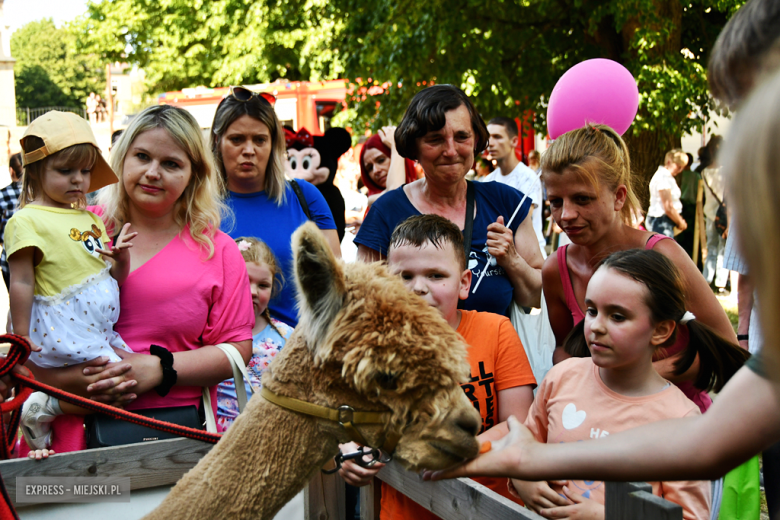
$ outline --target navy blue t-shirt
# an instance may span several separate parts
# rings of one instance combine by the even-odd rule
[[[259,238],[268,245],[275,255],[284,275],[284,284],[281,291],[269,301],[270,312],[273,317],[293,327],[297,326],[296,293],[293,271],[291,241],[293,232],[301,225],[306,222],[307,218],[291,186],[287,182],[285,203],[279,207],[275,201],[268,199],[265,191],[249,194],[229,192],[226,202],[234,212],[235,222],[223,222],[223,231],[235,238],[242,236]],[[325,230],[336,228],[331,212],[324,198],[317,188],[305,181],[298,179],[298,183],[307,202],[312,219],[319,228]]]
[[[506,225],[525,195],[513,188],[496,182],[478,183],[474,183],[476,215],[474,220],[468,267],[472,272],[472,283],[468,299],[461,303],[464,309],[507,315],[513,296],[513,287],[504,269],[497,265],[494,257],[476,292],[472,292],[487,261],[487,226],[496,221],[499,216],[503,216]],[[359,230],[354,242],[374,250],[386,256],[391,235],[396,226],[407,218],[421,214],[411,203],[402,186],[383,195],[373,204]],[[525,201],[512,222],[511,229],[514,234],[529,212],[532,202],[529,196]]]

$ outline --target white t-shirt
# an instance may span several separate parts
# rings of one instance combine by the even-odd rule
[[[546,257],[545,247],[546,241],[543,234],[542,209],[542,188],[541,181],[538,173],[520,161],[517,166],[507,175],[503,175],[500,168],[497,168],[484,178],[482,182],[488,182],[493,181],[508,185],[527,195],[531,200],[534,206],[532,218],[533,227],[536,234],[543,257]],[[505,217],[507,220],[511,215]]]
[[[666,214],[663,205],[660,195],[660,190],[671,190],[671,195],[673,208],[680,214],[682,210],[682,204],[680,200],[681,191],[674,178],[669,171],[664,166],[660,166],[652,178],[649,185],[650,199],[650,204],[647,212],[647,216],[652,217],[660,217]]]

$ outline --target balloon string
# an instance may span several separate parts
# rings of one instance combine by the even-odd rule
[[[473,289],[471,294],[475,294],[486,272],[490,265],[490,262],[493,257],[488,251],[485,266],[479,275],[478,280]],[[523,197],[512,215],[509,221],[506,225],[506,227],[511,229],[511,224],[527,198],[528,198],[528,193],[525,193]],[[529,191],[530,192],[536,189],[536,187],[541,181],[541,176],[539,175]]]

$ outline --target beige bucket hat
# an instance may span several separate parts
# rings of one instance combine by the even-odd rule
[[[96,161],[91,172],[89,191],[94,191],[111,184],[118,182],[117,176],[103,157],[90,126],[86,120],[76,114],[68,112],[50,111],[34,120],[28,127],[20,141],[22,144],[27,137],[34,136],[43,140],[44,146],[36,150],[23,154],[23,165],[26,166],[52,155],[66,148],[79,144],[92,144],[97,150]]]

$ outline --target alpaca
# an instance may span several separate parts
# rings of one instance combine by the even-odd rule
[[[401,436],[393,456],[409,469],[442,469],[478,455],[476,436],[481,420],[458,384],[468,378],[467,350],[460,338],[435,309],[410,292],[380,264],[345,264],[335,259],[316,225],[307,222],[293,234],[295,277],[299,293],[300,323],[284,348],[262,376],[263,388],[279,394],[335,409],[345,404],[359,411],[387,412],[386,423],[356,426],[370,446],[380,446],[390,436]],[[199,518],[270,519],[302,488],[317,471],[338,453],[338,444],[350,440],[344,428],[337,423],[290,411],[255,395],[221,441],[197,465],[183,477],[157,509],[145,518],[164,520]]]

